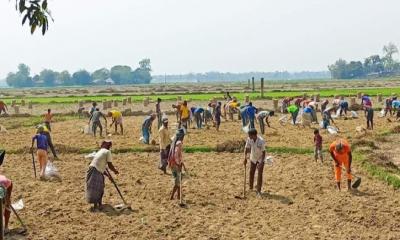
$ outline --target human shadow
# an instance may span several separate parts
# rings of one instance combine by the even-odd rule
[[[276,194],[271,194],[273,193],[264,192],[266,193],[262,193],[261,196],[264,199],[268,199],[278,201],[282,203],[283,204],[289,205],[293,204],[293,200],[285,196],[280,195]]]
[[[15,229],[11,229],[5,236],[5,239],[14,240],[27,239],[27,234],[28,234],[26,229],[22,228],[13,228]]]
[[[138,211],[139,210],[135,210],[129,207],[123,207],[123,208],[111,206],[110,204],[103,204],[102,207],[102,209],[98,211],[95,212],[98,213],[102,213],[108,216],[112,216],[129,215],[133,213],[137,213]]]
[[[352,189],[351,192],[352,195],[360,197],[367,197],[374,196],[377,194],[373,194],[368,192],[364,192],[357,189]]]

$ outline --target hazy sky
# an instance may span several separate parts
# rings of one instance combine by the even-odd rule
[[[74,71],[83,68],[92,71],[98,68],[122,64],[135,67],[140,59],[147,57],[151,59],[155,74],[173,73],[204,72],[213,70],[234,72],[287,70],[291,71],[308,70],[327,70],[326,66],[340,57],[350,60],[357,59],[376,53],[381,53],[383,45],[391,41],[400,46],[400,32],[397,27],[400,22],[400,1],[394,0],[192,0],[49,0],[49,6],[52,11],[55,22],[51,23],[49,31],[44,37],[38,32],[31,37],[27,26],[21,27],[21,18],[14,8],[14,0],[0,0],[0,79],[5,77],[9,71],[14,71],[20,62],[27,63],[35,74],[45,68]]]

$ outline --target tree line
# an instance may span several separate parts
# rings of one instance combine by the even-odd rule
[[[38,74],[31,76],[30,68],[25,64],[19,64],[17,72],[10,72],[7,76],[6,81],[9,86],[14,87],[43,87],[66,86],[83,85],[81,86],[90,85],[102,85],[115,84],[119,85],[124,84],[148,84],[152,81],[150,59],[144,59],[139,62],[139,67],[134,70],[129,66],[119,65],[114,66],[110,69],[102,68],[90,73],[86,70],[80,70],[71,74],[67,71],[58,72],[50,69],[44,69]]]
[[[198,73],[193,73],[173,75],[157,75],[153,76],[153,82],[204,82],[245,81],[253,77],[256,79],[264,78],[270,80],[289,80],[312,79],[327,79],[331,76],[328,71],[314,71],[290,72],[286,71],[264,72],[248,72],[240,73],[220,72],[212,71],[214,72]]]
[[[372,77],[385,77],[399,75],[400,73],[400,62],[394,59],[393,55],[397,54],[399,51],[396,45],[391,42],[383,47],[383,55],[381,56],[377,54],[365,58],[363,62],[359,61],[352,61],[348,62],[342,59],[337,60],[334,64],[327,66],[331,74],[332,78],[339,79],[350,79]]]

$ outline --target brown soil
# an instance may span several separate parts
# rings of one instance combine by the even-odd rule
[[[13,195],[14,199],[23,198],[26,207],[19,213],[29,228],[27,239],[264,239],[266,235],[271,239],[399,239],[400,193],[383,184],[366,176],[355,167],[354,171],[364,178],[359,191],[352,193],[343,190],[339,192],[334,189],[332,169],[329,163],[321,165],[315,163],[306,155],[274,155],[275,165],[266,167],[264,190],[268,192],[261,198],[256,198],[255,193],[250,191],[246,200],[235,199],[234,196],[241,195],[243,176],[242,154],[223,153],[191,154],[184,155],[191,179],[184,184],[186,208],[179,207],[177,201],[168,200],[172,184],[170,176],[164,175],[157,169],[158,153],[143,154],[114,154],[114,161],[120,172],[116,179],[126,199],[133,206],[133,211],[116,212],[111,206],[122,203],[112,185],[107,180],[104,201],[108,206],[104,212],[92,213],[84,198],[84,178],[88,163],[81,155],[61,155],[63,160],[55,162],[63,178],[63,182],[42,182],[34,180],[29,155],[8,155],[3,172],[13,179],[15,188]],[[16,219],[12,216],[11,229],[18,226]]]

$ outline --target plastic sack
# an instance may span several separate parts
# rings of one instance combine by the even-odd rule
[[[92,135],[93,133],[91,125],[87,125],[83,127],[83,133],[86,134]]]
[[[13,208],[17,211],[22,210],[24,208],[24,204],[22,199],[19,199],[18,201],[12,204],[11,204]]]
[[[330,134],[337,134],[338,133],[338,129],[332,126],[328,126],[327,129]]]
[[[265,163],[270,166],[272,166],[274,162],[273,159],[273,157],[271,156],[266,156],[265,159]]]
[[[385,109],[382,109],[379,114],[379,117],[382,117],[380,118],[384,117],[385,113]]]
[[[322,121],[321,120],[319,124],[320,128],[324,128],[324,122]]]
[[[250,129],[250,125],[246,125],[248,126],[242,127],[242,131],[246,133],[248,133]]]
[[[336,112],[336,115],[332,115],[332,118],[339,118],[340,114],[341,107],[340,109],[339,107]]]
[[[279,123],[280,123],[282,124],[287,123],[288,119],[288,117],[289,116],[286,115],[282,116],[280,119],[279,117],[279,121],[278,119]]]
[[[87,155],[86,154],[84,158],[87,159],[93,159],[97,152],[95,151]]]
[[[351,111],[351,114],[352,118],[358,118],[358,115],[356,111]]]
[[[48,162],[45,169],[45,176],[48,177],[59,177],[59,173],[57,168],[56,167],[52,162]]]

